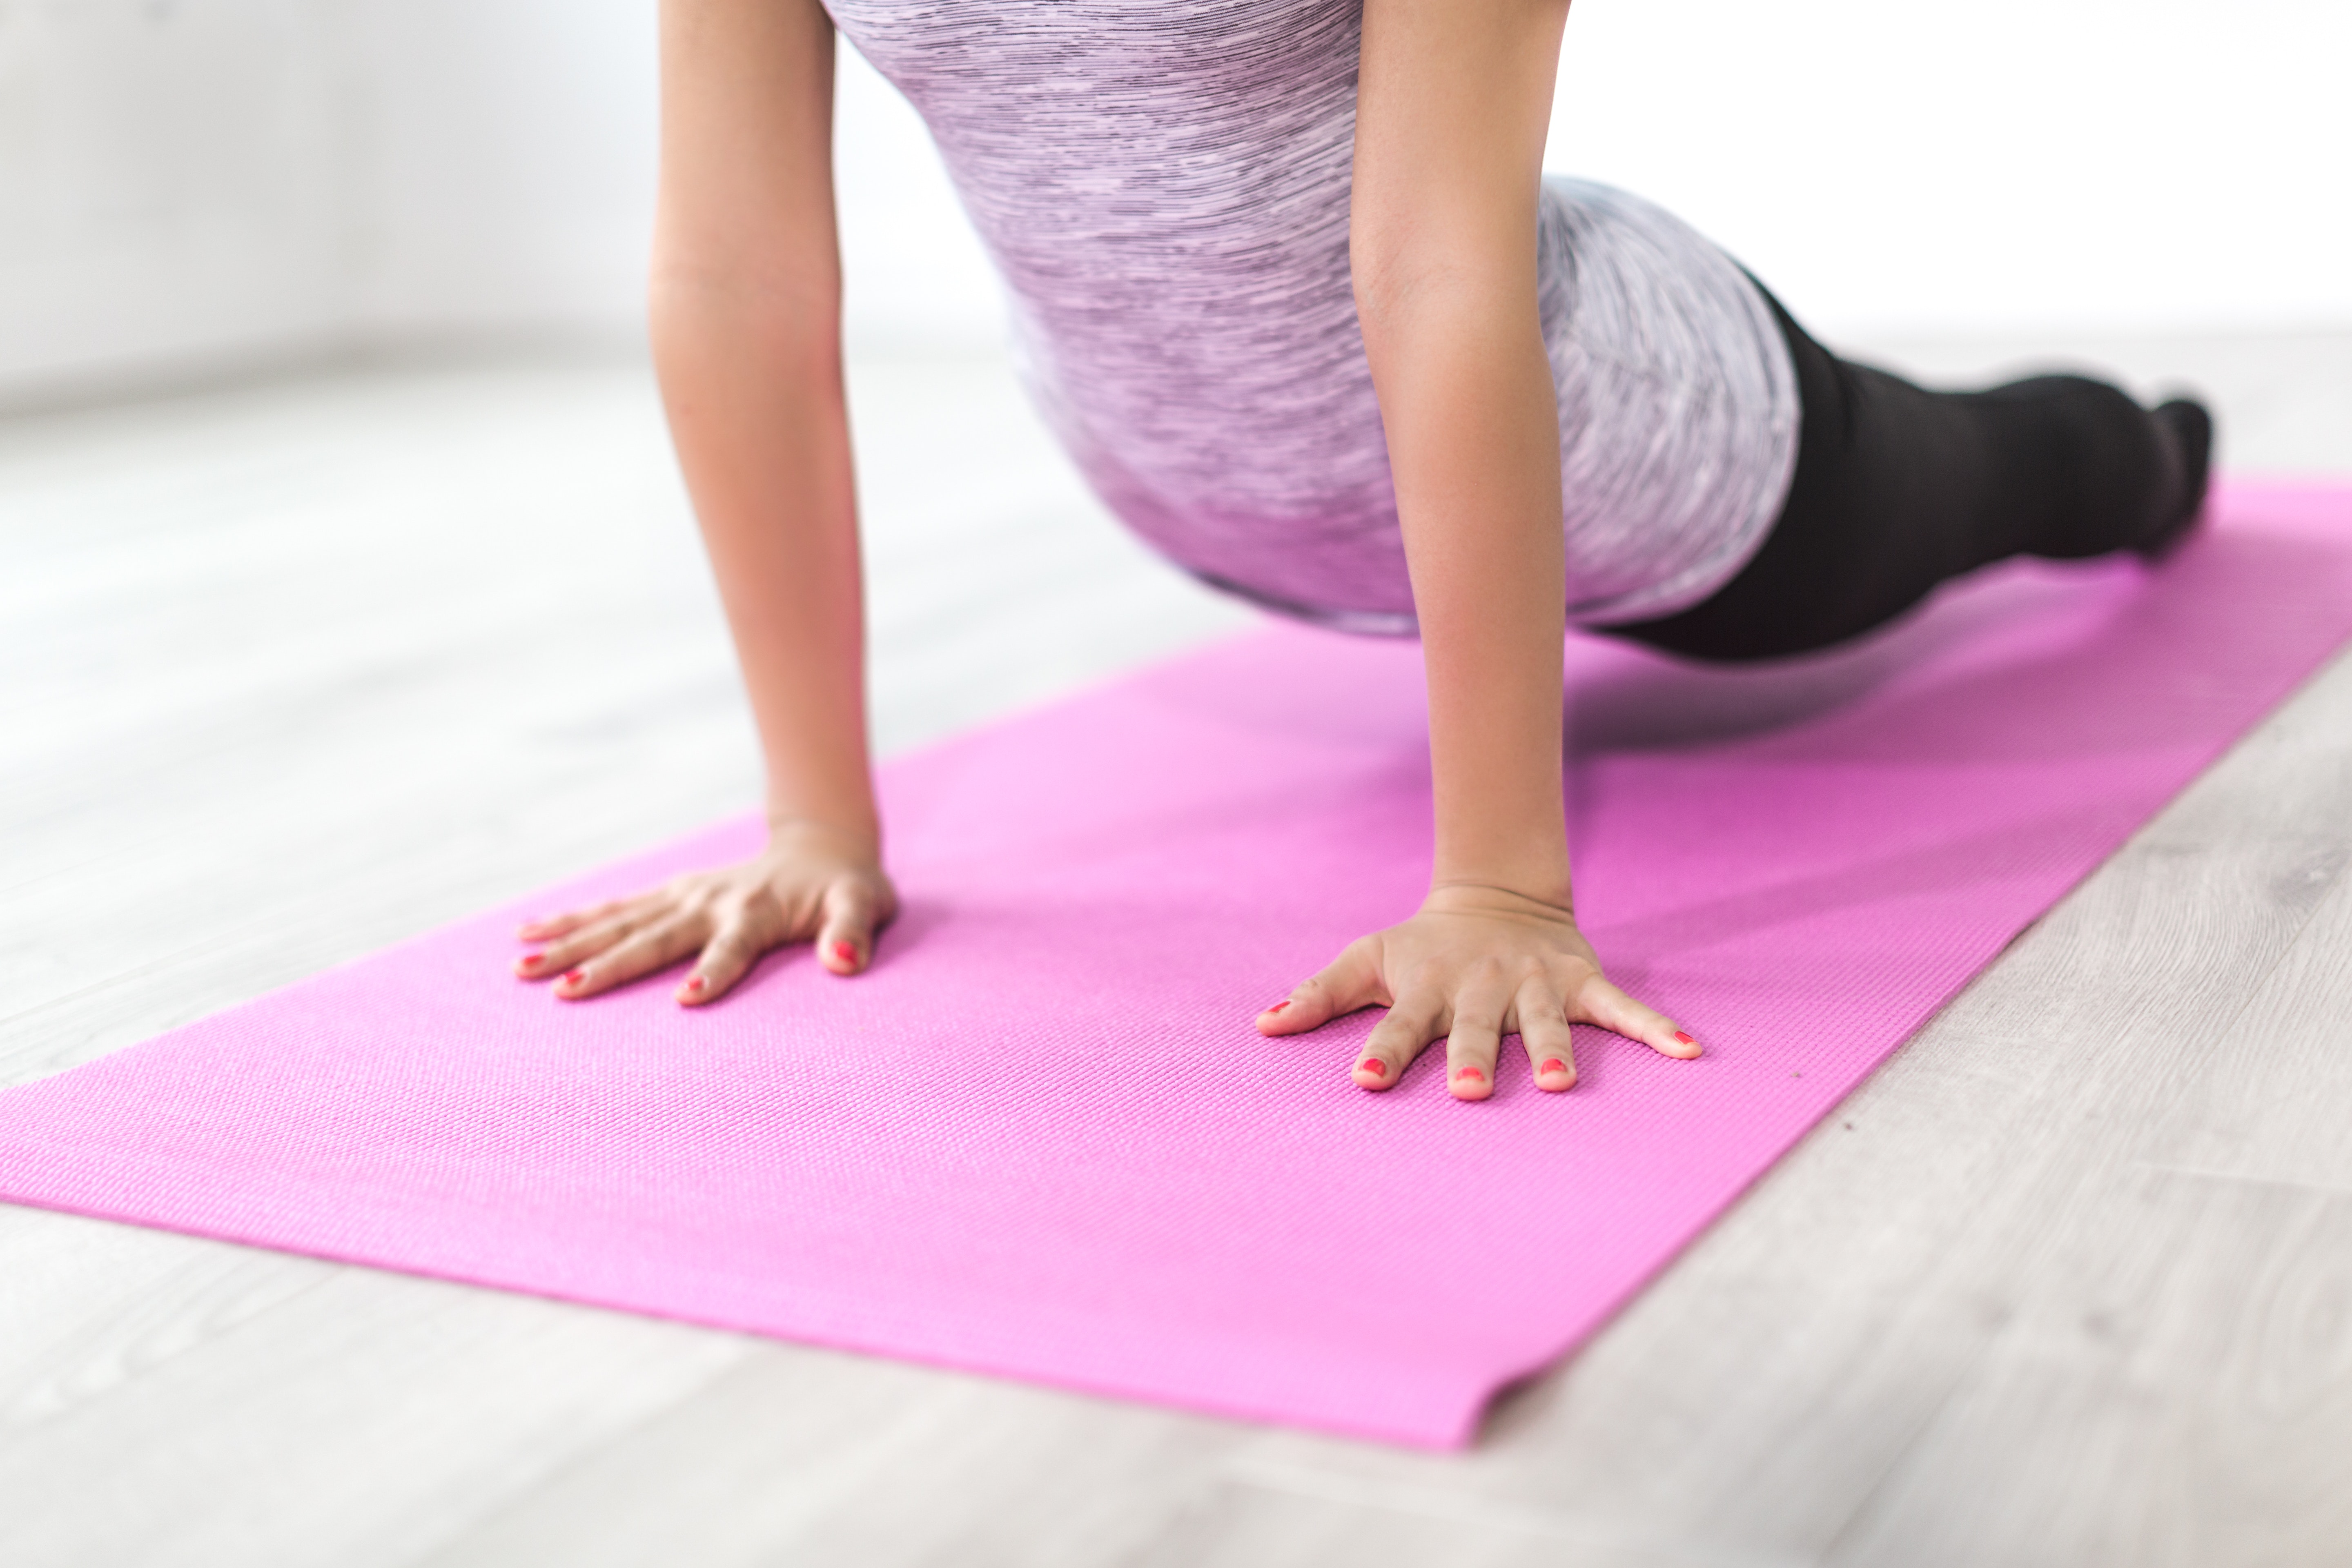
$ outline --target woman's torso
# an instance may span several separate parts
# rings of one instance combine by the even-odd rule
[[[1378,410],[1355,315],[1347,252],[1360,0],[826,0],[842,31],[922,113],[1006,284],[1027,379],[1044,414],[1113,511],[1170,557],[1203,578],[1281,608],[1368,630],[1410,630],[1412,607]],[[1544,333],[1560,394],[1569,602],[1572,616],[1597,622],[1668,613],[1713,591],[1754,551],[1784,494],[1795,448],[1796,399],[1786,349],[1754,285],[1706,241],[1654,207],[1603,187],[1549,180],[1543,195],[1539,287]]]

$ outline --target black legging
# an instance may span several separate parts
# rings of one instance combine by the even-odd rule
[[[2115,386],[2077,376],[2042,376],[1977,393],[1933,393],[1885,372],[1839,360],[1811,339],[1766,291],[1793,358],[1802,412],[1799,452],[1789,497],[1760,550],[1727,585],[1696,606],[1659,619],[1594,628],[1698,659],[1742,660],[1800,653],[1838,643],[1883,625],[1921,601],[1941,582],[2014,554],[2077,558],[2159,544],[2202,494],[2204,451],[2183,452],[2183,437]]]

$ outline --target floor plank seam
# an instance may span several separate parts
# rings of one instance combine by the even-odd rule
[[[2013,1311],[2006,1313],[1956,1370],[1941,1394],[1925,1412],[1902,1443],[1890,1447],[1885,1463],[1835,1529],[1823,1542],[1811,1562],[1820,1568],[1834,1568],[1844,1545],[1873,1511],[1874,1503],[1904,1469],[1911,1456],[1937,1426],[1947,1410],[1969,1384],[1979,1368],[2014,1331],[2020,1315]]]
[[[2352,1186],[2298,1179],[2210,1169],[2156,1160],[2136,1159],[2128,1162],[2128,1168],[2200,1181],[2275,1189],[2283,1192],[2314,1194],[2330,1197],[2352,1198]]]

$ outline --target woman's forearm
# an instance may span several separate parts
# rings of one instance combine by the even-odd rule
[[[870,782],[865,696],[862,584],[849,442],[836,331],[824,311],[786,308],[722,283],[670,279],[654,289],[654,338],[660,381],[677,448],[731,629],[764,755],[770,822],[816,823],[871,850],[879,837]]]
[[[866,742],[861,574],[840,347],[841,284],[831,159],[835,36],[818,0],[664,0],[662,10],[662,160],[651,280],[651,325],[656,363],[677,453],[725,605],[765,757],[770,822],[814,824],[870,855],[878,840]]]
[[[1564,907],[1570,903],[1570,871],[1562,802],[1561,730],[1564,599],[1559,442],[1551,374],[1534,324],[1475,294],[1425,305],[1384,334],[1374,362],[1382,394],[1426,667],[1435,816],[1434,883],[1486,883]]]
[[[1350,238],[1359,315],[1381,411],[1427,666],[1436,823],[1435,881],[1485,883],[1566,907],[1570,885],[1561,789],[1561,689],[1565,594],[1557,399],[1537,312],[1537,225],[1542,152],[1565,0],[1378,0],[1365,7]]]

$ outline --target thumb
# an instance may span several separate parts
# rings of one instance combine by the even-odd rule
[[[1256,1025],[1262,1033],[1272,1037],[1309,1031],[1337,1016],[1389,1000],[1379,960],[1377,939],[1366,936],[1352,943],[1328,965],[1297,987],[1289,996],[1259,1014]]]
[[[877,931],[890,912],[887,899],[865,879],[845,878],[831,884],[823,900],[816,944],[820,963],[835,973],[845,975],[859,973],[870,964]]]

